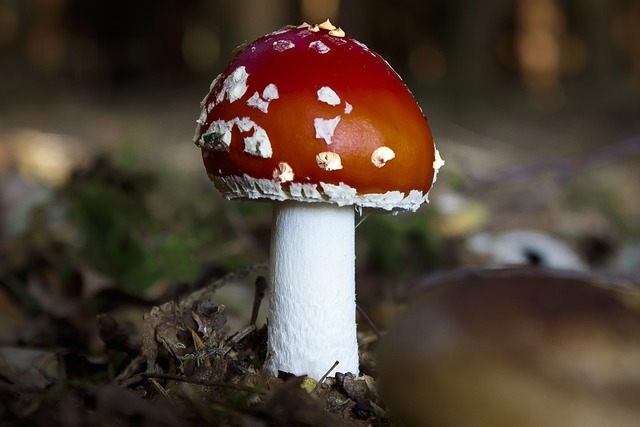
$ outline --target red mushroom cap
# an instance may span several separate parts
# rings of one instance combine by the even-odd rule
[[[442,161],[435,149],[429,127],[420,108],[402,80],[384,59],[358,41],[344,36],[344,32],[327,21],[319,26],[287,27],[262,37],[243,47],[222,74],[216,78],[203,102],[194,141],[201,148],[206,170],[218,189],[228,198],[319,201],[392,210],[415,210],[425,201]]]

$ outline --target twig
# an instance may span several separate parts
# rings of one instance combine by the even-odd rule
[[[340,361],[336,361],[329,370],[325,372],[325,373],[318,381],[316,387],[316,389],[318,385],[323,383],[323,382],[334,369],[338,366],[339,362]]]
[[[355,227],[356,229],[368,218],[370,214],[369,215],[368,213],[361,217],[361,219],[356,223]]]
[[[268,286],[267,282],[264,276],[261,275],[256,278],[255,283],[255,289],[250,324],[255,326],[257,319],[261,303],[265,295],[266,290]]]
[[[248,335],[255,331],[256,329],[255,325],[250,325],[243,329],[243,330],[239,331],[231,337],[229,341],[230,341],[235,344],[236,344],[246,337]]]
[[[360,306],[360,305],[356,304],[356,309],[359,314],[364,320],[368,325],[375,335],[379,338],[380,338],[380,333],[378,329],[371,319],[369,317]]]

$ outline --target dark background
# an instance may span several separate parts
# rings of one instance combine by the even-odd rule
[[[17,254],[14,244],[34,229],[34,212],[44,209],[44,228],[69,249],[68,263],[87,264],[130,288],[146,289],[162,279],[192,284],[209,265],[225,271],[267,259],[270,206],[261,203],[224,203],[207,182],[198,150],[190,143],[201,100],[214,76],[224,68],[234,47],[288,24],[315,23],[328,19],[384,56],[399,71],[424,110],[446,164],[432,193],[432,203],[414,215],[369,217],[359,228],[358,269],[363,283],[370,277],[386,290],[395,282],[416,281],[436,270],[492,265],[502,261],[469,250],[472,236],[531,230],[560,240],[574,250],[586,268],[603,268],[636,275],[635,262],[640,234],[640,210],[638,173],[640,92],[640,1],[524,0],[459,1],[304,0],[174,1],[0,0],[0,216],[3,253]],[[111,195],[114,177],[129,177],[137,192],[98,197],[100,207],[75,184],[93,182],[84,178],[73,181],[74,171],[98,171],[95,186]],[[6,256],[4,271],[25,261]],[[539,262],[539,253],[523,258]],[[144,216],[130,218],[140,208]],[[133,196],[139,205],[126,205]],[[94,167],[98,157],[104,169]]]
[[[409,79],[425,86],[454,87],[459,91],[504,90],[556,97],[555,107],[565,98],[584,91],[601,102],[631,101],[637,95],[640,70],[639,3],[635,1],[523,0],[493,0],[480,3],[469,0],[447,1],[345,1],[243,0],[235,2],[215,1],[124,1],[38,0],[18,1],[4,0],[0,5],[0,41],[2,88],[10,94],[26,88],[104,88],[117,89],[140,84],[175,88],[207,80],[225,65],[230,50],[239,44],[287,24],[305,21],[316,22],[329,18],[346,29],[348,35],[363,41],[386,58]]]

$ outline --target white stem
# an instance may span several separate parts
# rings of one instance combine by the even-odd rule
[[[298,375],[307,375],[317,380],[328,371],[337,360],[339,364],[333,371],[358,373],[358,353],[355,317],[355,247],[354,210],[352,206],[339,207],[333,204],[288,201],[274,203],[270,261],[270,283],[272,288],[268,321],[269,334],[268,347],[272,355],[270,368],[276,374],[278,370]]]

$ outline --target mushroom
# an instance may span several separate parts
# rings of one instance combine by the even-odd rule
[[[264,36],[242,47],[222,74],[215,79],[203,103],[193,142],[201,148],[205,167],[216,188],[228,199],[258,199],[274,201],[270,256],[269,280],[272,288],[268,318],[268,347],[271,354],[269,369],[319,379],[338,361],[337,370],[359,374],[355,315],[355,212],[364,208],[387,212],[414,211],[425,202],[442,161],[435,149],[429,127],[419,106],[399,76],[383,58],[327,21],[315,26],[287,27]]]
[[[531,427],[554,426],[636,426],[640,417],[640,312],[638,308],[639,289],[612,277],[529,268],[510,268],[451,273],[431,279],[425,290],[411,296],[412,303],[394,323],[381,342],[379,357],[381,391],[390,411],[407,426],[510,426]]]

